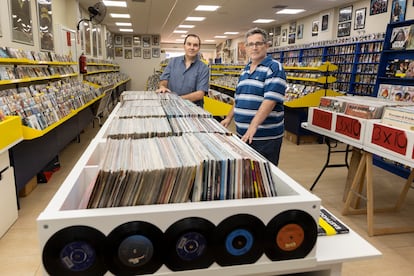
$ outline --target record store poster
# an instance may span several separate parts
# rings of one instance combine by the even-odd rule
[[[51,0],[37,0],[37,11],[39,27],[40,41],[40,50],[53,51],[54,49],[53,25],[52,18],[52,9]]]
[[[11,12],[12,39],[14,42],[18,42],[31,45],[34,45],[32,24],[31,7],[31,0],[9,0],[10,8]]]

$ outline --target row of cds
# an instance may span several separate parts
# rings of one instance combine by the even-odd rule
[[[158,204],[204,201],[247,198],[272,197],[277,195],[270,170],[270,163],[235,136],[228,136],[216,133],[187,133],[180,136],[161,137],[133,140],[129,139],[123,140],[107,139],[101,159],[100,169],[96,181],[92,183],[80,204],[79,208],[96,208]]]
[[[249,214],[237,214],[226,217],[216,225],[208,219],[200,217],[185,217],[174,222],[164,232],[154,224],[146,221],[129,221],[117,226],[107,235],[95,228],[90,226],[78,225],[70,226],[57,231],[47,242],[44,247],[42,256],[45,269],[51,275],[104,275],[108,270],[115,275],[139,275],[156,273],[163,264],[172,271],[181,271],[208,268],[215,263],[223,267],[256,263],[264,254],[272,261],[279,261],[297,259],[306,257],[316,244],[317,234],[317,227],[313,218],[306,211],[290,209],[277,214],[266,224],[256,216]]]
[[[61,75],[61,76],[65,75],[74,74],[76,73],[73,67],[67,66],[53,66],[55,67],[39,66],[34,67],[32,66],[0,66],[0,80],[9,80],[29,78],[43,78],[50,77],[56,75]]]
[[[57,54],[53,52],[38,52],[27,50],[19,49],[11,47],[0,47],[0,58],[7,58],[26,59],[31,61],[35,61],[50,62],[50,61],[57,62],[73,62],[73,58],[69,55],[65,55]]]
[[[64,79],[47,84],[31,85],[27,87],[22,87],[3,90],[0,91],[0,111],[7,116],[20,116],[24,125],[35,129],[42,130],[70,114],[72,110],[76,110],[97,97],[101,94],[101,90],[93,87],[74,79]]]

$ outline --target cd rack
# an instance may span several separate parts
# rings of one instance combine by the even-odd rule
[[[278,168],[271,164],[271,173],[277,193],[276,197],[250,198],[163,204],[87,209],[79,208],[100,170],[99,166],[107,140],[105,134],[119,109],[119,103],[96,136],[91,142],[48,205],[39,216],[37,220],[44,275],[64,275],[73,273],[81,275],[189,275],[193,273],[204,275],[215,273],[222,275],[248,275],[259,273],[272,275],[291,271],[311,268],[316,266],[316,252],[317,222],[319,218],[320,199],[308,191]]]

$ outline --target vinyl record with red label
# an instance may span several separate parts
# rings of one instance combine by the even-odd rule
[[[122,224],[111,231],[107,238],[107,246],[105,252],[109,270],[116,275],[135,275],[150,274],[156,272],[161,266],[163,262],[163,253],[164,239],[162,231],[157,227],[150,223],[142,221],[135,221]]]
[[[106,273],[107,269],[104,258],[104,251],[106,238],[105,235],[96,229],[88,226],[71,226],[60,230],[50,237],[43,248],[42,258],[45,269],[49,275],[86,275],[102,275]]]
[[[316,243],[317,235],[317,224],[311,215],[304,211],[300,210],[287,210],[277,215],[267,224],[265,232],[265,253],[267,257],[273,261],[303,258],[307,256],[314,247]]]
[[[255,262],[263,255],[263,239],[265,226],[261,220],[254,216],[249,214],[237,214],[224,219],[216,228],[215,234],[217,249],[215,252],[216,256],[216,262],[222,266],[227,266],[243,264],[250,264]]]
[[[206,219],[198,217],[189,217],[180,220],[171,225],[165,232],[166,246],[164,247],[165,253],[165,265],[173,271],[180,271],[185,270],[207,268],[214,262],[213,241],[213,237],[215,225]]]

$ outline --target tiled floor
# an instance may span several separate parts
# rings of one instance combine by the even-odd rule
[[[42,275],[41,256],[38,244],[36,218],[45,207],[90,141],[98,129],[91,126],[81,134],[80,143],[72,142],[60,155],[61,169],[54,174],[48,184],[39,184],[29,196],[20,199],[21,208],[19,212],[19,218],[6,234],[0,240],[0,275],[12,276],[17,275],[27,276],[32,275]],[[313,191],[317,195],[322,199],[322,204],[366,239],[384,254],[381,258],[345,263],[343,267],[343,275],[347,276],[370,275],[382,276],[395,275],[414,275],[414,233],[368,237],[366,229],[366,215],[341,216],[343,190],[347,176],[347,168],[328,168],[324,173]],[[286,140],[282,147],[280,162],[280,168],[306,188],[310,187],[325,162],[326,154],[326,146],[322,144],[302,144],[298,146]],[[374,167],[374,176],[376,204],[380,206],[387,206],[391,205],[404,182],[403,179]],[[388,225],[409,223],[414,224],[414,190],[410,189],[406,203],[399,214],[375,216],[378,224]],[[332,162],[343,162],[343,154],[333,156]],[[331,254],[335,254],[334,247]],[[348,245],[352,248],[352,244]]]

